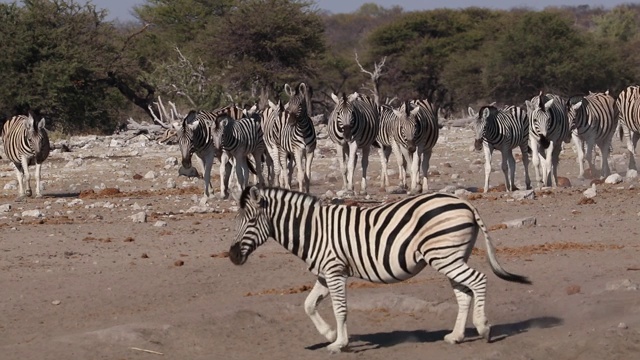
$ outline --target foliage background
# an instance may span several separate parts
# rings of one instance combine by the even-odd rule
[[[350,14],[333,14],[320,11],[313,1],[285,0],[149,0],[135,9],[138,21],[123,23],[105,21],[106,12],[98,11],[91,2],[68,0],[28,0],[0,5],[0,82],[0,118],[5,118],[30,110],[47,118],[49,127],[65,133],[111,133],[128,117],[150,117],[148,106],[159,97],[176,102],[180,109],[210,109],[233,101],[245,105],[286,98],[283,84],[304,81],[314,88],[314,113],[326,113],[332,109],[331,93],[367,91],[369,78],[355,63],[355,51],[365,69],[373,71],[373,64],[387,57],[380,81],[381,99],[427,98],[446,110],[458,114],[467,107],[488,103],[520,104],[542,90],[567,95],[609,90],[614,96],[626,86],[640,82],[640,4],[628,4],[609,9],[587,7],[552,7],[539,12],[520,7],[507,11],[476,8],[407,12],[398,7],[385,8],[369,3]]]

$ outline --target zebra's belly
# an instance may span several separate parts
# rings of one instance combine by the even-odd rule
[[[360,278],[375,283],[398,283],[409,279],[415,276],[423,270],[426,266],[426,262],[422,260],[421,261],[408,263],[405,270],[397,266],[391,266],[390,270],[385,269],[385,267],[380,265],[376,267],[377,272],[372,269],[368,269],[365,271],[358,271],[351,267],[350,276]]]

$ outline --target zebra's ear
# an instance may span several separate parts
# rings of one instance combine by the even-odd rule
[[[273,109],[277,109],[278,107],[278,105],[274,103],[269,99],[268,102],[268,106]]]
[[[472,107],[468,107],[468,113],[470,117],[475,118],[477,117],[477,114]]]
[[[37,126],[38,130],[43,130],[45,128],[46,122],[45,118],[43,117],[38,121]]]
[[[582,105],[582,101],[580,101],[576,103],[571,106],[571,107],[574,111],[579,109]]]
[[[337,104],[341,101],[340,100],[336,94],[332,93],[331,92],[331,97],[333,101]]]
[[[177,130],[180,128],[180,123],[176,121],[174,121],[171,125],[172,129]]]
[[[287,82],[284,86],[284,90],[288,97],[292,97],[293,96],[293,92],[289,84]]]
[[[485,107],[482,112],[482,117],[483,119],[487,119],[489,117],[490,113],[490,109]]]
[[[546,110],[550,109],[554,102],[554,99],[552,99],[548,101],[544,104],[545,111]]]
[[[297,90],[297,94],[298,93],[306,94],[307,88],[305,83],[301,82],[298,86]]]
[[[250,199],[252,203],[256,206],[259,206],[262,199],[262,195],[259,190],[258,187],[254,186],[252,186],[249,190]]]
[[[352,102],[358,98],[359,94],[356,92],[354,92],[354,93],[348,96],[348,101],[351,102]]]

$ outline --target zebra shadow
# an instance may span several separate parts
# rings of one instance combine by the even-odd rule
[[[50,198],[56,199],[59,198],[79,198],[80,194],[80,192],[54,192],[50,193],[43,193],[41,197],[45,199]]]
[[[392,347],[404,343],[425,343],[443,341],[445,335],[451,332],[448,330],[426,331],[421,329],[419,330],[401,330],[368,334],[358,334],[350,336],[350,342],[349,351],[356,353],[383,348]],[[544,317],[539,317],[514,323],[498,324],[492,326],[491,331],[491,342],[497,342],[518,334],[525,333],[530,329],[541,328],[550,328],[562,325],[564,321],[557,317],[548,316]],[[475,328],[466,328],[465,333],[465,342],[481,340]],[[330,343],[326,342],[307,347],[308,350],[314,350],[326,347]]]

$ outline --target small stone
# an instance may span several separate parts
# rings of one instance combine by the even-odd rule
[[[628,325],[626,323],[622,322],[620,322],[617,327],[620,329],[627,329],[628,327]]]
[[[584,191],[583,194],[585,197],[589,199],[594,197],[597,195],[596,186],[595,184],[592,184],[590,188]]]
[[[168,180],[167,178],[166,187],[168,189],[173,189],[177,187],[176,182],[173,178],[169,178]]]
[[[516,190],[518,191],[514,191],[511,193],[511,197],[516,200],[535,199],[535,194],[534,190]]]
[[[141,258],[145,259],[150,257],[148,255],[147,253],[146,253],[142,253]]]
[[[12,180],[3,186],[4,190],[16,190],[17,188],[17,184],[18,184],[17,180]]]
[[[40,210],[36,209],[32,210],[27,210],[22,212],[21,216],[24,217],[42,217],[44,216],[42,212]]]
[[[452,194],[457,190],[457,186],[453,185],[448,185],[437,192],[442,193],[447,193]]]
[[[174,263],[174,264],[176,267],[180,267],[184,265],[184,261],[182,260],[176,260]]]
[[[132,219],[134,223],[144,223],[147,221],[146,216],[146,212],[143,211],[135,214],[129,217]]]
[[[570,181],[568,178],[564,177],[558,177],[557,182],[557,186],[560,187],[564,187],[564,188],[572,186]]]
[[[538,220],[534,217],[525,217],[527,218],[523,218],[507,221],[503,223],[509,228],[514,228],[531,227],[536,225],[537,221]]]
[[[156,224],[155,222],[154,227],[165,227],[167,226],[167,222],[163,221],[156,221]]]
[[[52,304],[55,305],[60,305],[61,303],[61,301],[59,300],[56,300],[52,301]]]
[[[11,204],[2,204],[4,205],[0,205],[0,212],[8,212],[10,211],[12,207]]]
[[[638,177],[638,173],[637,170],[633,169],[629,169],[626,174],[626,178],[629,179],[636,179]]]
[[[567,295],[573,295],[581,292],[581,287],[578,285],[571,285],[567,287],[566,290]]]
[[[173,166],[178,165],[178,159],[175,157],[169,157],[165,159],[165,164],[168,165]]]
[[[617,184],[622,182],[623,180],[621,176],[619,174],[615,173],[610,175],[605,179],[605,183],[608,184]]]
[[[156,173],[154,171],[151,171],[147,172],[144,176],[145,179],[155,179],[156,177]]]

